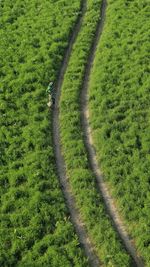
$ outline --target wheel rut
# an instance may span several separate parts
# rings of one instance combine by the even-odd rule
[[[70,57],[73,45],[77,37],[81,27],[84,15],[86,11],[86,1],[83,1],[82,4],[81,14],[77,22],[74,30],[67,50],[64,59],[57,82],[56,87],[55,103],[52,114],[52,120],[53,136],[54,152],[56,160],[56,163],[58,175],[62,189],[70,214],[72,223],[73,223],[80,242],[83,248],[91,266],[94,267],[102,266],[95,252],[86,230],[83,222],[82,221],[80,214],[76,207],[75,202],[75,201],[68,179],[66,175],[64,159],[62,154],[61,151],[60,134],[59,125],[59,102],[60,98],[61,88]]]
[[[89,162],[91,168],[95,175],[97,182],[98,187],[100,192],[102,196],[108,213],[112,220],[113,224],[121,239],[127,251],[132,257],[134,266],[140,267],[144,267],[144,263],[143,263],[141,258],[139,257],[133,244],[120,217],[118,212],[114,204],[114,200],[111,196],[107,186],[103,179],[97,160],[93,141],[91,128],[89,122],[88,96],[88,90],[90,75],[98,43],[99,43],[101,35],[103,30],[106,13],[107,1],[103,0],[102,2],[101,15],[101,19],[99,23],[91,51],[91,53],[88,60],[84,78],[81,96],[81,122],[84,135],[84,142],[87,150]]]

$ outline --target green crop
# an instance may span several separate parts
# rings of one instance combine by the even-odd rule
[[[41,266],[65,267],[76,266],[89,266],[79,245],[79,242],[69,218],[69,213],[66,207],[56,173],[55,158],[54,159],[51,131],[51,112],[48,111],[46,89],[50,80],[56,80],[70,36],[80,10],[80,0],[60,0],[56,1],[50,0],[45,0],[41,1],[35,0],[7,0],[5,1],[0,1],[0,113],[0,192],[1,196],[0,229],[0,267],[19,266]]]
[[[62,91],[60,103],[60,131],[63,155],[65,160],[67,176],[69,180],[72,190],[76,200],[77,206],[85,223],[88,233],[94,245],[98,255],[104,266],[110,266],[121,267],[133,266],[131,259],[125,250],[118,236],[113,227],[110,219],[106,212],[100,192],[98,192],[97,185],[93,174],[90,169],[86,151],[84,144],[81,122],[81,114],[80,99],[83,81],[86,65],[95,33],[100,14],[101,0],[87,0],[87,9],[82,26],[75,44],[74,45],[71,57],[65,76],[62,88]]]
[[[149,36],[150,32],[149,25],[149,8],[147,0],[140,1],[136,0],[132,1],[120,0],[113,1],[109,0],[106,17],[106,21],[101,41],[98,47],[95,58],[94,66],[91,74],[89,95],[90,103],[90,121],[96,150],[99,163],[115,198],[119,209],[126,222],[129,231],[134,239],[136,246],[138,250],[145,260],[146,266],[150,266],[150,187],[150,103],[149,52]]]

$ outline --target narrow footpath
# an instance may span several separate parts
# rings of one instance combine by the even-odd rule
[[[65,56],[59,76],[56,87],[56,92],[55,105],[53,111],[53,136],[54,150],[58,175],[60,182],[66,201],[71,216],[71,220],[74,225],[77,234],[79,239],[80,243],[84,249],[86,255],[89,261],[89,263],[92,267],[96,267],[103,266],[101,265],[99,260],[94,251],[93,246],[89,238],[83,223],[80,217],[79,211],[76,209],[75,200],[72,194],[68,179],[66,175],[65,166],[64,160],[61,151],[60,137],[59,122],[59,104],[61,89],[64,77],[72,50],[73,45],[77,37],[81,27],[84,15],[86,11],[86,1],[83,1],[82,10],[81,9],[81,14],[76,25],[67,50]]]
[[[89,57],[85,74],[82,91],[81,96],[81,118],[84,135],[84,140],[88,155],[89,163],[96,177],[97,182],[100,192],[102,196],[107,210],[113,222],[113,224],[121,239],[127,251],[131,256],[132,257],[134,262],[134,266],[140,267],[144,267],[144,264],[141,259],[137,254],[136,250],[131,239],[130,239],[128,234],[115,206],[112,198],[106,184],[103,179],[96,157],[93,140],[92,137],[92,133],[89,122],[88,96],[88,90],[90,75],[98,43],[99,43],[101,35],[103,30],[105,18],[107,2],[106,0],[103,0],[101,12],[101,20],[98,26],[97,31],[95,38],[95,40],[92,48]]]

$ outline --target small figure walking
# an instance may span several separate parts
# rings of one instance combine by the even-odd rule
[[[48,105],[50,107],[55,104],[54,90],[53,83],[51,80],[47,88],[46,92],[47,92],[49,96],[49,100]]]

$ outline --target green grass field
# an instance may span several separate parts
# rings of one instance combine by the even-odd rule
[[[51,79],[56,84],[65,53],[78,18],[81,14],[82,0],[12,0],[0,0],[0,159],[0,267],[88,267],[89,264],[72,223],[59,181],[54,154],[52,131],[52,111],[47,107],[48,97],[46,90]],[[150,267],[150,193],[150,112],[149,63],[148,59],[149,45],[148,0],[107,0],[106,20],[101,39],[96,52],[89,85],[89,105],[92,134],[99,164],[128,232],[134,240],[135,246],[145,262],[145,267]],[[72,50],[62,86],[59,106],[60,138],[61,147],[65,162],[66,172],[76,204],[88,235],[100,260],[104,267],[133,267],[133,260],[124,247],[107,212],[94,175],[91,170],[84,142],[83,127],[81,121],[81,95],[86,67],[100,17],[102,0],[87,0],[87,6],[82,25]]]
[[[96,251],[104,265],[105,266],[116,266],[121,267],[133,266],[132,261],[123,247],[114,229],[105,209],[102,198],[97,189],[97,185],[95,181],[95,178],[90,169],[86,151],[83,140],[83,136],[81,123],[80,104],[80,98],[85,70],[88,57],[96,30],[97,23],[99,19],[100,13],[101,0],[95,2],[94,0],[88,0],[88,7],[81,30],[75,43],[65,77],[62,89],[60,107],[60,127],[62,147],[66,166],[67,173],[74,195],[75,195],[77,204],[82,216],[88,230],[88,233],[95,246]],[[95,20],[92,20],[94,16]]]
[[[149,27],[148,8],[148,1],[130,1],[118,0],[114,1],[108,0],[108,6],[106,20],[101,41],[98,47],[93,68],[90,82],[89,97],[90,119],[95,146],[99,163],[103,171],[104,176],[110,187],[115,198],[120,211],[125,219],[127,227],[134,238],[137,248],[145,260],[146,266],[150,266],[150,208],[149,210],[150,190],[150,92],[149,65],[148,52],[150,47],[148,37],[150,32]]]
[[[56,173],[56,168],[52,145],[51,128],[51,112],[49,112],[47,105],[48,98],[46,94],[46,88],[50,80],[56,80],[72,29],[79,13],[80,7],[80,1],[76,0],[69,1],[48,1],[50,0],[38,1],[9,0],[0,2],[0,92],[0,192],[1,196],[0,231],[0,266],[6,267],[13,266],[28,267],[37,266],[70,267],[71,265],[76,266],[89,266],[79,245],[79,242],[69,218],[69,214],[62,194]]]

